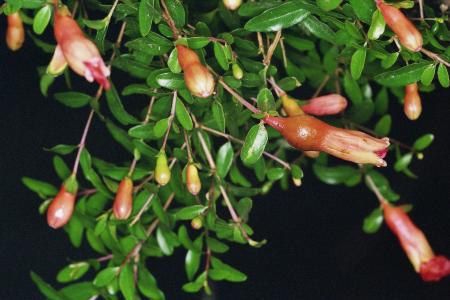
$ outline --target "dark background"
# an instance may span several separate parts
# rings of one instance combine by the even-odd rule
[[[310,170],[306,170],[303,187],[284,192],[276,189],[268,196],[255,198],[250,224],[255,229],[255,239],[267,238],[269,243],[261,249],[232,245],[230,253],[222,257],[224,261],[239,268],[249,276],[244,284],[218,283],[215,287],[219,299],[450,299],[450,277],[438,283],[424,283],[414,271],[395,238],[384,226],[377,235],[366,235],[361,230],[362,219],[377,205],[376,197],[363,185],[352,189],[336,186],[328,186],[317,181]],[[39,199],[21,184],[20,178],[25,175],[59,184],[52,167],[51,154],[42,149],[59,143],[74,144],[78,142],[88,113],[87,109],[73,110],[65,108],[50,97],[46,98],[40,94],[36,66],[46,64],[50,57],[37,51],[28,39],[22,50],[13,54],[7,50],[5,44],[1,42],[0,70],[1,78],[0,83],[2,115],[0,119],[1,156],[0,169],[2,176],[0,242],[2,284],[0,299],[43,299],[29,277],[29,271],[34,270],[50,283],[54,283],[58,270],[70,261],[96,256],[86,248],[74,249],[63,231],[49,229],[44,217],[38,214]],[[418,122],[411,122],[406,119],[396,101],[391,101],[394,124],[391,136],[411,144],[418,135],[430,132],[436,133],[436,140],[426,152],[423,162],[414,161],[411,168],[421,177],[417,182],[387,169],[381,171],[389,176],[393,188],[402,196],[401,203],[414,203],[414,210],[410,213],[416,224],[422,228],[437,254],[450,255],[449,148],[450,93],[441,89],[438,93],[423,95],[424,113]],[[181,292],[181,285],[186,281],[183,265],[183,251],[176,251],[174,257],[159,259],[150,264],[169,300],[199,298]],[[112,144],[101,123],[95,121],[88,139],[90,151],[106,159],[119,160],[125,157],[119,146]],[[0,36],[4,37],[3,21]],[[388,163],[394,162],[390,156]]]

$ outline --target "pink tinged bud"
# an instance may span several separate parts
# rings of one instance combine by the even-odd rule
[[[338,128],[329,125],[311,116],[306,115],[285,118],[277,117],[266,117],[264,121],[282,134],[287,141],[294,147],[303,151],[319,151],[324,152],[339,158],[357,163],[363,163],[372,164],[379,167],[387,165],[383,158],[385,157],[389,143],[389,138],[378,139],[370,136],[362,132]]]
[[[120,182],[115,198],[113,206],[113,210],[115,218],[119,220],[127,220],[130,215],[132,211],[133,201],[133,184],[132,180],[128,177],[126,177]]]
[[[411,120],[415,120],[418,119],[422,111],[422,107],[421,100],[418,90],[418,86],[417,83],[412,83],[414,84],[410,84],[405,87],[404,110],[405,115]]]
[[[23,44],[25,39],[25,35],[23,23],[20,16],[18,12],[16,12],[12,14],[7,16],[8,28],[7,26],[6,35],[6,41],[9,49],[13,51],[16,51],[20,49]]]
[[[242,5],[242,0],[223,0],[223,3],[226,8],[230,10],[235,10],[240,7],[241,3]]]
[[[397,237],[402,247],[413,266],[416,272],[420,273],[421,276],[424,281],[437,281],[446,276],[450,275],[450,262],[445,256],[435,256],[435,255],[424,234],[412,221],[403,209],[399,207],[395,207],[386,202],[382,202],[383,210],[386,223],[390,229]]]
[[[87,81],[91,82],[95,81],[100,84],[103,88],[107,90],[110,88],[110,84],[107,78],[110,74],[110,70],[106,66],[96,46],[93,42],[86,38],[76,22],[71,17],[64,7],[61,9],[57,9],[55,13],[55,22],[54,31],[56,40],[61,49],[66,60],[72,70],[79,75],[85,77]]]
[[[64,71],[67,66],[67,62],[59,45],[57,45],[51,61],[47,68],[47,73],[54,76],[58,76],[59,75]]]
[[[53,200],[48,208],[47,213],[47,222],[50,227],[57,229],[62,227],[67,224],[71,217],[73,213],[76,195],[71,193],[67,192],[63,184],[59,192]]]
[[[400,10],[393,6],[386,4],[381,0],[376,0],[377,5],[384,18],[385,22],[398,37],[400,42],[403,46],[411,51],[416,52],[420,51],[422,49],[423,41],[421,34],[411,22]]]
[[[315,98],[309,100],[307,104],[301,106],[301,108],[305,113],[317,116],[332,115],[340,113],[346,109],[348,103],[346,99],[342,96],[338,94],[332,94],[328,95]]]

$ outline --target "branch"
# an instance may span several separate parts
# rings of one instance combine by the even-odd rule
[[[271,59],[278,44],[280,40],[281,36],[281,30],[279,31],[277,31],[274,41],[271,43],[268,49],[267,54],[264,60],[263,59],[263,63],[265,66],[269,66],[271,61]]]
[[[447,66],[448,67],[450,67],[450,63],[445,60],[437,54],[431,51],[427,50],[423,48],[420,51],[435,61],[439,63],[441,63]]]
[[[180,37],[179,32],[176,26],[174,21],[169,12],[167,6],[165,2],[165,0],[161,0],[161,5],[163,8],[163,17],[167,23],[170,28],[172,32],[173,38],[176,40]]]
[[[243,105],[248,109],[254,113],[257,114],[262,112],[246,100],[239,94],[229,86],[221,79],[220,78],[218,82],[232,95]]]
[[[175,114],[176,106],[177,95],[177,91],[176,90],[173,94],[173,96],[171,110],[168,122],[169,122],[168,127],[166,133],[164,137],[163,143],[161,149],[164,150],[167,144],[168,137],[170,132]]]

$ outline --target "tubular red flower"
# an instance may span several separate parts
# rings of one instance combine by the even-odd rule
[[[6,41],[9,49],[13,51],[16,51],[20,49],[24,42],[25,36],[24,27],[19,13],[17,12],[7,16],[8,26],[6,32]]]
[[[386,22],[386,23],[398,37],[401,44],[408,49],[414,52],[421,51],[423,43],[422,35],[405,15],[398,9],[393,6],[386,4],[381,0],[376,0],[376,3]]]
[[[411,120],[415,120],[418,119],[422,111],[422,107],[421,100],[418,90],[418,86],[417,83],[412,83],[414,84],[410,84],[405,87],[404,110],[405,115]]]
[[[305,113],[317,116],[332,115],[337,114],[345,110],[347,106],[347,100],[342,96],[338,94],[332,94],[314,98],[309,100],[307,104],[301,106],[301,108]]]
[[[399,207],[395,207],[384,201],[383,200],[382,206],[386,223],[390,229],[397,237],[402,247],[413,266],[416,272],[420,273],[423,280],[426,281],[437,281],[446,276],[450,275],[450,262],[445,256],[435,256],[435,255],[424,234],[412,221],[403,209]]]
[[[201,98],[206,98],[210,96],[214,91],[215,84],[213,76],[205,66],[201,64],[197,54],[192,50],[180,45],[177,45],[178,55],[178,61],[184,72],[184,77],[185,83],[190,92],[194,95]]]
[[[85,77],[88,82],[93,82],[94,80],[107,90],[110,88],[110,84],[107,78],[110,74],[110,70],[106,66],[96,46],[93,42],[86,38],[76,22],[72,18],[67,10],[64,6],[63,8],[55,8],[54,34],[58,45],[61,49],[65,59],[73,71],[78,74]]]
[[[50,227],[57,229],[64,226],[70,219],[73,213],[76,195],[71,193],[67,191],[63,185],[58,193],[52,201],[47,211],[47,222]]]
[[[113,206],[113,210],[115,218],[119,220],[127,220],[130,215],[132,211],[133,201],[133,182],[129,177],[125,177],[120,183],[116,194]]]
[[[357,163],[367,163],[375,165],[379,167],[388,165],[383,159],[386,155],[389,142],[389,138],[378,139],[370,136],[362,132],[338,128],[329,125],[311,116],[305,115],[300,116],[290,117],[285,118],[268,116],[263,119],[266,123],[281,133],[292,146],[303,151],[321,151],[345,160]]]

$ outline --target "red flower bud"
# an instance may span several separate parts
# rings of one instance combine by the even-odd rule
[[[132,211],[133,201],[133,182],[129,177],[125,177],[120,183],[116,194],[113,206],[113,210],[115,218],[119,220],[127,220],[130,215]]]
[[[337,114],[345,110],[347,106],[347,100],[342,96],[338,94],[332,94],[328,95],[315,98],[309,100],[307,104],[301,106],[301,108],[305,113],[317,116],[332,115]]]
[[[85,77],[87,81],[91,82],[95,81],[101,85],[107,90],[110,88],[110,84],[107,78],[110,74],[110,70],[106,66],[96,46],[93,42],[86,38],[77,23],[73,20],[65,6],[61,8],[55,8],[54,28],[54,32],[56,40],[63,53],[65,59],[74,72]]]
[[[57,229],[65,225],[70,219],[72,215],[74,208],[76,193],[71,193],[67,191],[64,185],[62,185],[59,192],[53,200],[48,208],[47,213],[47,222],[50,227]]]
[[[435,256],[433,251],[424,234],[419,228],[417,228],[403,209],[399,207],[395,207],[384,201],[382,204],[383,208],[384,216],[386,223],[390,229],[397,237],[403,249],[407,255],[416,272],[420,273],[423,280],[426,281],[437,281],[450,274],[450,262],[445,256]]]
[[[421,100],[418,90],[418,86],[417,83],[412,83],[414,84],[410,84],[405,87],[404,110],[405,115],[411,120],[415,120],[418,119],[422,111],[422,107]]]
[[[376,0],[377,5],[384,18],[385,22],[398,37],[401,44],[408,49],[414,52],[420,51],[422,49],[423,41],[421,34],[411,22],[400,10],[393,6],[386,4],[381,0]]]
[[[303,151],[319,151],[324,152],[342,159],[358,163],[367,163],[375,165],[379,167],[388,165],[383,159],[386,155],[389,142],[389,138],[378,139],[370,136],[362,132],[338,128],[329,125],[311,116],[305,115],[300,116],[290,117],[285,118],[268,116],[263,119],[266,123],[281,133],[288,142],[294,147]]]
[[[16,12],[12,14],[7,16],[8,25],[6,33],[6,41],[8,46],[10,50],[15,51],[20,49],[23,43],[25,38],[24,27],[20,16],[18,12]]]
[[[180,65],[184,72],[184,77],[185,83],[190,92],[194,95],[201,98],[206,98],[210,96],[214,91],[215,84],[213,76],[205,66],[201,64],[197,54],[192,50],[185,47],[181,45],[177,45],[178,55],[178,60]]]
[[[200,192],[201,188],[201,182],[199,177],[197,168],[194,164],[190,163],[186,168],[186,185],[188,190],[192,195],[196,195]]]
[[[240,7],[241,3],[242,5],[242,0],[223,0],[223,3],[226,8],[230,10],[235,10]]]

